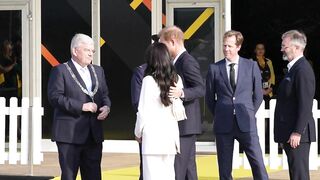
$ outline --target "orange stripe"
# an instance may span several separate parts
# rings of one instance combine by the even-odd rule
[[[151,0],[143,0],[143,4],[151,11],[152,10],[151,5]]]
[[[162,22],[163,26],[166,26],[166,15],[162,14]]]
[[[60,64],[59,62],[49,51],[42,43],[41,46],[41,51],[42,55],[52,66],[56,66]]]
[[[152,11],[151,0],[143,0],[143,4],[151,11]],[[166,26],[166,17],[163,13],[162,15],[162,22],[163,26]]]

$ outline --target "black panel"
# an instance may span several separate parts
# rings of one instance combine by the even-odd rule
[[[150,37],[151,31],[151,14],[147,10],[142,2],[137,9],[137,11],[133,10],[130,5],[131,1],[121,0],[113,1],[101,1],[101,36],[106,40],[106,44],[101,47],[101,64],[104,68],[106,73],[112,104],[110,117],[107,119],[105,131],[107,139],[132,139],[135,121],[136,116],[131,106],[130,83],[133,68],[143,63],[143,59],[144,51],[151,41]],[[143,16],[144,13],[147,16]]]
[[[75,33],[83,33],[91,35],[91,0],[86,0],[82,1],[75,7],[75,1],[56,0],[54,1],[42,1],[42,44],[62,63],[69,60],[71,58],[70,51],[70,45],[71,39]],[[43,56],[42,58],[42,103],[44,107],[43,130],[43,138],[51,138],[51,128],[52,118],[53,114],[52,109],[48,102],[47,97],[47,84],[51,67],[51,66]],[[79,6],[86,7],[84,8],[79,8]],[[83,9],[90,9],[86,10]]]
[[[232,29],[238,30],[243,33],[245,40],[240,54],[245,57],[252,57],[254,47],[257,42],[261,42],[265,43],[266,49],[266,56],[270,58],[273,62],[276,74],[276,81],[279,82],[283,76],[283,69],[286,68],[287,62],[282,61],[282,53],[280,52],[281,40],[281,35],[286,31],[293,29],[303,30],[306,34],[308,39],[308,45],[305,54],[308,59],[312,61],[314,69],[316,74],[317,82],[319,82],[319,62],[320,56],[319,52],[320,40],[320,22],[320,1],[315,0],[306,1],[302,0],[232,0]],[[316,93],[317,99],[319,96],[319,87],[317,87]]]

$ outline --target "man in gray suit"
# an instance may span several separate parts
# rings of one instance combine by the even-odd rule
[[[184,89],[180,89],[175,87],[171,87],[170,96],[182,99],[186,110],[187,120],[179,121],[180,145],[180,154],[177,154],[175,160],[175,168],[176,180],[198,180],[195,160],[196,152],[195,144],[196,140],[196,135],[201,133],[201,116],[199,98],[204,96],[205,92],[204,83],[200,73],[200,68],[198,63],[186,50],[184,46],[184,35],[180,28],[172,25],[161,30],[159,34],[160,42],[164,43],[168,48],[177,72],[182,79],[184,87]]]
[[[263,162],[262,153],[258,138],[255,114],[259,108],[263,98],[261,83],[261,75],[256,62],[241,57],[237,54],[241,47],[244,38],[240,32],[231,30],[225,33],[223,39],[223,51],[225,58],[220,61],[209,66],[206,82],[206,96],[207,104],[214,117],[214,131],[216,134],[216,143],[219,168],[220,180],[232,180],[232,162],[234,143],[235,138],[239,142],[247,156],[252,169],[253,176],[255,180],[267,180],[268,176]]]

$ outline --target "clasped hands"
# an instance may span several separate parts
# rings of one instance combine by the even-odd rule
[[[96,104],[92,102],[87,102],[89,103],[84,103],[82,107],[82,111],[96,113],[98,109],[97,104]],[[107,117],[110,111],[110,108],[107,106],[102,106],[104,107],[99,108],[99,112],[100,112],[98,115],[97,119],[100,120],[105,120]]]

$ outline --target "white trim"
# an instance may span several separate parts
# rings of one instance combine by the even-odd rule
[[[162,0],[154,0],[152,1],[151,22],[151,35],[156,34],[162,29]]]
[[[174,8],[190,8],[201,7],[205,8],[210,7],[214,8],[214,14],[215,30],[214,35],[215,33],[215,38],[214,42],[215,46],[215,52],[214,56],[216,61],[224,57],[223,56],[223,55],[221,47],[223,31],[224,31],[224,27],[222,27],[223,23],[223,17],[221,14],[222,9],[221,8],[221,1],[219,0],[182,0],[184,1],[178,0],[167,0],[166,9],[166,17],[167,27],[168,25],[172,25],[174,24],[173,20],[173,16]]]
[[[100,31],[100,0],[91,0],[92,7],[91,11],[92,25],[92,37],[94,41],[94,47],[96,52],[94,53],[93,64],[100,65],[101,63],[101,57],[100,40],[101,36]]]
[[[231,30],[231,0],[224,0],[224,16],[225,22],[224,20],[225,24],[225,31]]]

